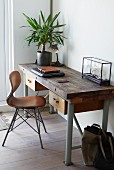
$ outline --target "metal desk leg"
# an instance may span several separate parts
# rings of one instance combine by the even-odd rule
[[[26,84],[26,76],[27,75],[23,74],[23,78],[24,88],[24,96],[28,96],[28,86]]]
[[[25,83],[24,86],[24,96],[28,96],[28,87]]]
[[[102,128],[107,131],[108,118],[108,114],[109,110],[110,100],[105,100],[107,101],[104,101],[103,116],[102,121]]]
[[[28,85],[27,87],[25,80],[26,82],[25,78],[26,80],[25,74],[23,74],[23,78],[24,86],[24,96],[28,96]],[[28,117],[27,111],[26,113],[24,110],[25,117]]]
[[[72,138],[73,124],[73,120],[74,108],[74,104],[68,103],[67,118],[67,124],[66,139],[66,149],[65,153],[66,151],[65,156],[65,165],[68,166],[72,164],[71,160],[72,148]]]
[[[50,104],[49,103],[50,109],[49,113],[52,114],[54,114],[58,112],[56,111],[55,111],[53,106]]]

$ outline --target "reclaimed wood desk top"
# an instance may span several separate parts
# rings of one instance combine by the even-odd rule
[[[84,78],[82,80],[82,76],[81,73],[77,71],[72,69],[65,66],[64,67],[60,67],[58,68],[66,74],[64,75],[66,76],[62,77],[44,78],[40,77],[34,73],[31,72],[31,68],[34,68],[38,65],[34,64],[20,64],[19,67],[25,74],[29,74],[38,82],[49,89],[49,90],[53,92],[62,98],[70,101],[73,103],[78,102],[76,103],[85,102],[89,100],[101,100],[114,99],[114,86],[101,86]],[[66,80],[69,82],[64,83],[60,83],[58,82],[62,80]]]

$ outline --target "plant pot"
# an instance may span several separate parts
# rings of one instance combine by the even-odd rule
[[[37,52],[37,65],[42,66],[50,66],[50,65],[52,61],[52,53],[47,51],[42,51],[44,52],[38,51]]]

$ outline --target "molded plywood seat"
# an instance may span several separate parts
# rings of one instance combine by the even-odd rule
[[[14,96],[14,92],[16,91],[19,86],[21,82],[21,77],[19,72],[18,71],[14,71],[10,73],[9,77],[11,85],[11,91],[8,97],[7,98],[7,104],[12,107],[16,108],[16,110],[12,119],[11,123],[7,132],[4,140],[2,146],[4,146],[5,142],[9,132],[13,130],[15,128],[20,125],[24,122],[26,122],[34,131],[38,133],[40,141],[41,147],[42,149],[43,147],[42,141],[41,139],[40,128],[40,124],[41,122],[44,128],[45,132],[47,132],[41,115],[39,109],[40,108],[45,106],[46,102],[45,98],[42,96],[34,96],[18,97],[18,98]],[[27,121],[28,117],[29,119],[30,117],[34,117],[36,122],[37,130],[32,127]],[[28,116],[27,118],[23,117],[22,113],[20,114],[19,115],[19,110],[22,109],[26,112],[27,112]],[[16,120],[19,119],[20,117],[23,121],[15,127],[14,126]],[[30,108],[31,109],[34,111],[32,115],[30,112]],[[18,119],[17,117],[18,115]]]

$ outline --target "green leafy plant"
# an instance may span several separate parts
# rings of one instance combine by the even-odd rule
[[[66,25],[64,24],[60,25],[57,19],[60,13],[61,12],[57,13],[53,18],[51,14],[46,18],[45,17],[42,11],[40,11],[38,22],[35,18],[31,18],[27,16],[27,15],[23,13],[24,17],[25,15],[26,20],[29,25],[30,26],[21,26],[24,27],[29,27],[30,29],[30,35],[26,37],[27,42],[28,40],[28,45],[30,45],[32,43],[36,43],[38,47],[39,50],[40,46],[42,46],[42,47],[41,51],[45,51],[45,47],[48,42],[49,44],[50,45],[55,44],[59,44],[64,45],[64,39],[65,37],[63,35],[63,31],[58,30]]]

